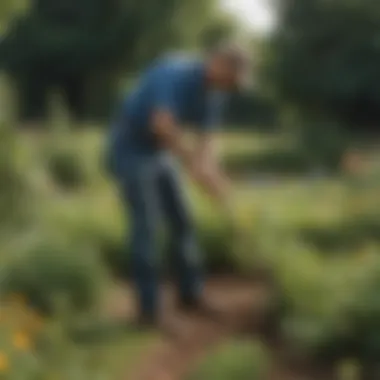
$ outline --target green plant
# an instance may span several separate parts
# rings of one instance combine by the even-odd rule
[[[10,126],[4,124],[0,124],[0,180],[1,184],[0,197],[0,211],[1,217],[0,228],[8,230],[9,227],[25,220],[28,215],[29,208],[27,203],[29,192],[26,176],[21,171],[17,161],[17,153],[19,148],[17,136]]]
[[[366,270],[361,269],[358,276],[357,285],[352,293],[351,301],[347,308],[347,313],[353,327],[352,333],[357,349],[358,359],[364,362],[376,362],[380,348],[380,301],[379,297],[380,283],[380,261],[377,252],[365,260],[364,267]]]
[[[93,252],[89,252],[88,249],[62,243],[62,241],[43,237],[28,247],[22,252],[16,252],[16,257],[11,257],[6,264],[2,267],[0,289],[3,295],[12,294],[20,294],[27,299],[29,303],[37,309],[49,314],[56,312],[56,302],[63,302],[71,310],[85,310],[90,308],[95,304],[102,282],[103,272]]]
[[[380,239],[380,221],[377,216],[367,215],[355,216],[351,219],[346,219],[335,225],[328,226],[302,227],[298,229],[295,232],[302,241],[315,247],[322,253],[327,254],[335,254],[339,252],[343,254],[347,254],[350,252],[355,252],[363,247],[369,242],[378,242]]]
[[[46,318],[28,306],[24,298],[18,295],[6,299],[6,302],[2,302],[0,326],[0,378],[6,380],[26,379],[37,380],[67,379],[80,380],[87,380],[98,378],[109,380],[125,375],[128,368],[126,362],[131,363],[135,360],[152,340],[152,336],[146,335],[123,335],[119,329],[118,339],[105,342],[97,337],[91,344],[79,345],[72,340],[68,328],[76,314],[62,312],[53,318]],[[93,315],[91,313],[88,317],[87,324]]]
[[[303,174],[313,169],[313,166],[307,158],[302,152],[295,148],[278,148],[271,151],[258,153],[254,152],[248,155],[240,156],[239,155],[226,157],[224,160],[224,165],[229,172],[233,174],[244,174],[265,173],[288,174]]]
[[[49,152],[46,158],[48,170],[53,180],[57,185],[65,190],[74,190],[86,184],[87,180],[87,172],[82,158],[79,151],[72,148],[63,147],[57,148]]]
[[[231,341],[218,348],[202,361],[197,369],[189,376],[189,380],[230,380],[234,379],[239,380],[263,380],[267,378],[268,374],[268,368],[270,360],[268,355],[264,348],[259,343],[248,341]]]

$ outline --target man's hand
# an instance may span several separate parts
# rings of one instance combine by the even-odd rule
[[[209,196],[215,200],[221,205],[226,205],[230,196],[230,185],[228,180],[215,168],[206,165],[201,163],[197,158],[187,167],[189,173],[192,178]]]
[[[194,173],[194,179],[199,178],[197,181],[202,188],[214,199],[218,201],[221,205],[225,204],[230,196],[230,184],[220,167],[217,158],[217,153],[215,137],[214,133],[203,132],[196,136],[196,142],[194,150],[192,165],[190,172]]]
[[[193,152],[188,145],[184,134],[178,127],[174,117],[171,112],[164,110],[156,110],[152,116],[152,131],[161,145],[171,151],[186,167],[190,166],[193,159]]]
[[[200,170],[198,185],[216,202],[222,216],[230,225],[235,230],[239,227],[237,211],[232,187],[227,178],[215,168],[215,170],[204,168]]]
[[[227,180],[221,172],[215,160],[215,154],[213,148],[213,135],[203,134],[198,140],[197,149],[191,149],[187,144],[184,133],[177,127],[174,117],[171,113],[163,110],[157,110],[152,116],[152,120],[153,132],[161,144],[167,148],[178,157],[192,178],[204,191],[221,204],[226,204],[229,192],[229,184]]]

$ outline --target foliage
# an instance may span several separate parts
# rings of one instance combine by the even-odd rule
[[[338,0],[330,1],[314,0],[306,2],[301,0],[283,1],[279,8],[279,18],[280,26],[272,39],[273,49],[270,71],[277,97],[282,104],[294,106],[300,110],[315,115],[322,114],[329,120],[336,122],[345,128],[352,128],[359,133],[366,127],[373,132],[380,116],[378,109],[379,90],[376,84],[379,78],[377,67],[380,59],[377,29],[379,18],[379,5],[371,0],[356,0],[350,1]]]
[[[380,222],[377,217],[364,215],[361,217],[356,217],[351,220],[345,220],[344,222],[324,227],[322,226],[306,226],[302,227],[298,230],[299,238],[307,243],[316,247],[322,252],[326,254],[333,252],[341,252],[346,255],[350,251],[356,251],[369,242],[376,242],[379,240],[380,232]]]
[[[215,2],[170,0],[163,2],[150,1],[142,5],[137,1],[95,0],[97,1],[66,2],[64,8],[55,2],[41,0],[33,3],[29,12],[14,20],[0,45],[1,53],[0,65],[13,75],[18,88],[21,105],[22,116],[28,119],[41,119],[46,115],[47,101],[51,89],[59,86],[63,94],[73,116],[80,119],[90,114],[99,117],[109,116],[110,106],[115,99],[117,85],[123,70],[134,71],[141,68],[164,51],[172,48],[196,47],[206,26],[215,13]]]
[[[200,365],[189,378],[189,380],[228,380],[233,378],[237,380],[262,380],[267,377],[269,360],[268,356],[264,349],[258,343],[233,341],[223,345],[208,356]]]
[[[295,351],[306,353],[321,361],[339,360],[350,353],[368,370],[373,364],[367,361],[378,353],[379,312],[378,307],[379,273],[377,233],[378,183],[374,181],[360,186],[342,177],[311,182],[303,178],[295,180],[276,180],[275,185],[253,186],[242,178],[237,183],[234,225],[197,191],[191,187],[191,197],[195,207],[199,237],[209,271],[233,270],[239,274],[256,274],[259,267],[269,268],[279,288],[276,322],[285,336],[291,339]],[[103,258],[115,272],[124,278],[129,271],[128,232],[129,226],[115,192],[100,170],[88,170],[89,178],[79,190],[63,193],[55,187],[50,187],[39,193],[38,206],[33,208],[32,223],[23,231],[1,240],[3,249],[1,257],[1,290],[4,295],[15,295],[23,301],[28,313],[52,311],[54,318],[46,320],[65,333],[58,311],[62,305],[73,312],[83,308],[94,318],[91,309],[104,291],[108,291]],[[265,370],[266,355],[255,344],[236,341],[211,356],[210,363],[202,363],[196,378],[228,378],[230,371],[244,379],[258,371]],[[33,354],[36,371],[53,370],[63,375],[72,370],[85,371],[81,378],[85,379],[87,375],[84,362],[97,363],[92,349],[82,350],[65,336],[54,335],[43,340],[58,359],[49,367],[45,351]],[[34,173],[33,166],[46,168],[47,156],[39,137],[33,140],[23,134],[13,134],[17,148],[6,150],[9,139],[2,150],[9,171],[24,179]],[[100,149],[98,132],[64,133],[58,138],[62,145],[47,139],[51,147],[70,146],[80,166],[88,168],[87,163],[98,166]],[[290,143],[282,138],[271,139],[227,134],[222,137],[228,144],[223,153],[230,156],[256,156],[275,149],[286,149]],[[304,232],[322,230],[334,235],[334,227],[344,231],[336,240],[342,243],[349,242],[350,246],[343,249],[340,243],[330,245],[328,253],[325,246],[316,247],[312,238]],[[5,363],[20,363],[5,346],[0,346],[0,368]],[[105,347],[100,356],[114,355],[119,350],[113,342],[112,347]],[[28,158],[18,170],[14,170],[20,150]],[[18,334],[16,343],[24,346],[35,340]],[[354,248],[350,235],[362,238],[364,244]],[[28,365],[11,364],[8,368],[22,367],[28,370]],[[2,188],[0,196],[7,196],[6,188]],[[10,344],[8,339],[2,338],[4,345]],[[111,373],[104,367],[105,378]],[[29,301],[35,310],[29,310]]]
[[[57,299],[65,303],[65,307],[76,310],[87,310],[93,306],[97,299],[102,281],[102,272],[93,253],[90,255],[87,249],[76,246],[71,248],[69,243],[63,244],[58,238],[45,241],[40,239],[35,242],[30,242],[27,248],[22,252],[20,247],[14,257],[7,263],[3,265],[1,273],[1,285],[0,289],[3,294],[21,294],[32,305],[39,310],[49,314],[56,312],[56,306]]]
[[[379,19],[379,5],[371,0],[355,0],[351,1],[337,0],[330,1],[316,0],[307,1],[297,0],[277,2],[279,26],[269,41],[269,51],[263,71],[266,83],[270,89],[285,124],[298,136],[300,148],[305,149],[319,166],[337,168],[344,152],[348,147],[350,137],[354,137],[378,134],[377,125],[380,118],[379,107],[379,90],[376,84],[379,79],[377,67],[380,60],[377,26]],[[289,112],[293,116],[288,120]]]
[[[243,127],[244,126],[251,131],[254,130],[261,130],[265,132],[276,130],[278,126],[276,122],[277,111],[272,100],[263,96],[259,90],[244,94],[236,94],[231,97],[228,109],[225,117],[225,121],[227,125]]]
[[[78,151],[68,148],[62,148],[60,149],[55,149],[50,151],[47,158],[48,171],[49,171],[52,179],[58,186],[65,190],[71,190],[83,186],[86,182],[86,169],[83,164],[83,160],[80,159],[80,155]]]
[[[216,17],[208,24],[205,27],[201,33],[199,39],[200,39],[199,44],[201,48],[207,49],[215,47],[219,43],[234,37],[236,26],[233,20],[224,15],[222,16]]]
[[[2,184],[0,195],[0,212],[1,216],[0,231],[9,232],[9,227],[14,227],[19,226],[25,223],[29,217],[28,197],[30,201],[32,197],[29,187],[28,181],[21,169],[17,159],[19,147],[16,135],[12,129],[5,124],[0,124],[0,181]]]
[[[306,158],[299,150],[295,149],[280,149],[262,153],[235,157],[231,156],[226,158],[224,164],[227,170],[232,173],[239,173],[248,175],[258,173],[280,173],[284,175],[289,174],[304,174],[313,170],[313,166],[306,155]]]
[[[62,313],[54,319],[46,318],[29,307],[22,296],[14,294],[2,304],[0,330],[0,377],[5,380],[13,380],[21,378],[35,380],[64,379],[69,378],[75,380],[93,379],[97,376],[110,380],[125,372],[126,361],[133,360],[144,347],[146,337],[140,337],[140,342],[134,337],[128,337],[128,344],[116,342],[109,346],[102,344],[81,346],[74,343],[68,333],[68,327],[71,323],[72,315],[66,313]]]

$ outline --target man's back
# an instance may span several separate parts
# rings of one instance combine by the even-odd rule
[[[179,123],[200,124],[205,121],[207,109],[207,92],[204,65],[202,61],[196,58],[177,54],[179,55],[171,55],[161,58],[157,61],[143,73],[137,86],[124,101],[121,111],[113,126],[113,149],[120,152],[131,151],[154,153],[159,149],[150,128],[150,122],[152,113],[155,108],[164,108],[173,113]]]

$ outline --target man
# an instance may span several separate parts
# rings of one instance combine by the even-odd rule
[[[159,224],[158,216],[163,215],[170,232],[179,293],[179,305],[188,310],[201,307],[202,275],[200,259],[192,221],[172,157],[176,160],[196,183],[219,202],[226,203],[228,195],[228,182],[218,164],[213,150],[214,128],[218,125],[227,94],[239,87],[247,73],[248,59],[240,48],[231,45],[220,47],[212,51],[203,59],[175,56],[159,59],[144,73],[140,82],[124,103],[111,131],[110,158],[111,168],[119,186],[125,204],[129,211],[132,244],[131,251],[131,262],[139,303],[140,322],[144,325],[155,325],[159,318],[159,299],[156,267],[157,255],[157,244],[156,235]],[[181,125],[195,126],[196,144],[191,150],[187,145]]]

